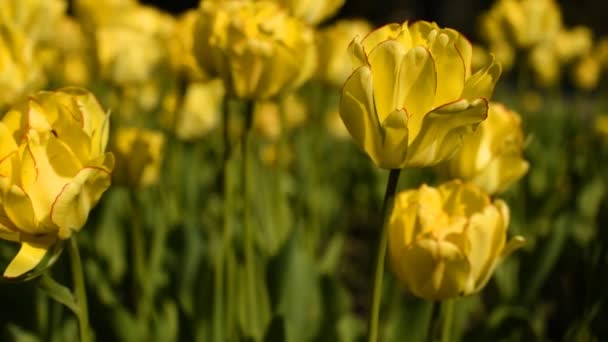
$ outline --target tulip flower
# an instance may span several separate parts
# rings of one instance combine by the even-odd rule
[[[116,157],[116,169],[113,174],[114,181],[118,184],[130,186],[134,188],[141,188],[153,185],[158,183],[160,174],[165,138],[161,132],[141,128],[131,127],[122,127],[117,130],[113,136],[112,145],[112,151]]]
[[[390,24],[372,32],[363,39],[356,36],[349,48],[356,68],[344,85],[340,105],[340,114],[347,128],[358,145],[367,153],[377,166],[388,169],[431,166],[450,158],[461,144],[462,135],[472,130],[486,117],[488,102],[501,71],[500,65],[493,61],[475,73],[471,73],[472,46],[466,38],[452,29],[442,29],[433,23],[421,21],[411,24]]]
[[[442,184],[436,188],[423,185],[418,189],[398,193],[388,227],[388,244],[390,262],[400,282],[415,296],[431,300],[442,300],[476,293],[484,287],[501,261],[525,242],[524,237],[516,236],[507,242],[507,229],[509,222],[509,211],[507,205],[501,200],[491,201],[488,195],[474,185],[457,180]]]
[[[33,269],[43,258],[48,248],[60,239],[65,240],[83,227],[90,211],[110,184],[110,175],[114,161],[112,154],[105,152],[108,135],[108,117],[92,94],[84,89],[66,88],[55,92],[39,92],[11,108],[0,120],[0,238],[20,242],[22,247],[5,271],[4,276],[10,278],[17,277]]]
[[[499,103],[490,103],[487,119],[481,123],[476,131],[464,137],[462,146],[453,158],[446,162],[443,168],[449,178],[459,178],[466,181],[471,181],[489,193],[494,194],[503,192],[512,184],[521,178],[528,171],[529,163],[523,159],[522,154],[524,139],[520,116]]]
[[[200,18],[195,29],[194,51],[200,65],[213,76],[217,76],[223,79],[229,95],[245,99],[267,99],[287,90],[296,88],[312,76],[316,65],[316,54],[312,29],[295,18],[291,17],[273,2],[263,1],[254,2],[233,0],[217,2],[213,1],[204,1],[200,8]]]

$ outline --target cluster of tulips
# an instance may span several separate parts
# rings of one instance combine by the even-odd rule
[[[524,236],[507,237],[511,217],[508,202],[498,198],[532,169],[524,157],[526,138],[519,113],[492,98],[501,74],[515,67],[531,71],[541,87],[557,84],[564,66],[572,67],[575,84],[585,90],[595,89],[608,59],[607,43],[594,44],[589,28],[564,29],[557,4],[551,0],[499,0],[481,19],[487,46],[475,45],[456,30],[429,21],[407,21],[375,27],[363,19],[332,20],[345,0],[203,0],[198,7],[176,17],[132,0],[95,1],[77,0],[68,3],[62,0],[8,0],[0,7],[0,160],[0,238],[21,245],[2,273],[6,280],[29,280],[42,275],[41,288],[77,314],[82,342],[92,338],[82,266],[76,238],[105,192],[119,186],[130,194],[131,263],[135,281],[135,315],[142,325],[151,323],[155,298],[147,279],[147,260],[158,252],[146,237],[144,192],[159,187],[161,202],[173,208],[174,221],[184,223],[184,208],[171,184],[186,182],[203,168],[218,170],[206,191],[188,183],[195,193],[214,192],[195,205],[195,213],[215,203],[220,233],[199,247],[215,251],[208,271],[213,274],[212,329],[215,342],[249,336],[255,340],[273,339],[276,313],[256,314],[258,307],[269,306],[268,292],[272,285],[261,282],[268,258],[275,256],[284,244],[304,236],[287,227],[267,254],[261,248],[258,216],[270,216],[279,226],[299,223],[280,217],[298,195],[281,196],[291,187],[304,188],[304,184],[282,184],[300,158],[298,150],[319,150],[318,133],[332,136],[332,144],[354,144],[370,165],[388,171],[388,182],[374,231],[375,273],[369,276],[370,304],[366,313],[369,341],[380,339],[383,278],[390,273],[408,295],[444,303],[442,337],[449,341],[452,299],[476,294],[484,288],[505,258],[525,244]],[[218,146],[211,165],[184,162],[176,172],[170,161],[190,146]],[[61,285],[50,276],[53,264],[67,242],[74,289]],[[237,314],[241,332],[230,331],[232,271],[245,288],[239,297],[249,309]],[[279,181],[263,180],[276,188],[279,204],[265,202],[253,170],[259,168]],[[433,183],[419,183],[408,189],[399,186],[400,175],[421,168],[431,169]],[[304,125],[314,133],[308,145],[297,145],[292,138]],[[139,340],[158,339],[139,325]],[[278,313],[288,316],[290,304],[279,304]],[[383,270],[387,254],[391,272]],[[285,336],[294,336],[288,323]],[[317,235],[314,245],[324,244]],[[266,204],[272,210],[258,212]]]

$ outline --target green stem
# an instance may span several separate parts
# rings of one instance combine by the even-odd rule
[[[249,222],[250,216],[249,196],[250,192],[250,171],[249,166],[250,158],[249,154],[254,105],[253,101],[247,101],[245,111],[245,124],[241,142],[242,154],[242,186],[243,194],[242,198],[243,202],[243,227],[245,239],[245,263],[248,288],[248,296],[250,299],[251,308],[257,308],[257,301],[255,287],[255,277],[256,275],[254,261],[254,242],[253,231]]]
[[[229,123],[230,118],[229,103],[229,97],[225,96],[223,104],[223,125],[222,129],[223,147],[223,158],[222,175],[223,209],[221,250],[218,253],[215,265],[214,291],[213,334],[213,341],[224,341],[224,330],[222,325],[227,322],[224,318],[224,266],[227,252],[230,245],[231,237],[230,224],[229,220],[232,204],[232,197],[230,192],[229,165],[231,150],[229,135]]]
[[[442,333],[441,342],[450,342],[452,339],[453,316],[454,306],[454,299],[447,299],[442,304],[442,322],[443,320],[442,329]]]
[[[91,334],[88,315],[87,298],[82,264],[77,241],[74,234],[70,239],[68,246],[74,291],[75,301],[78,308],[77,314],[79,323],[80,333],[80,342],[91,342]]]
[[[147,313],[148,289],[145,270],[146,269],[145,260],[145,235],[143,229],[142,215],[136,192],[132,189],[130,195],[133,214],[131,233],[131,241],[133,268],[133,274],[132,295],[136,316],[141,328],[141,333],[145,335],[147,330],[144,325],[147,323]]]
[[[378,341],[379,320],[380,308],[382,293],[384,267],[387,245],[387,226],[392,209],[396,190],[401,169],[392,169],[390,172],[382,207],[382,211],[383,223],[378,246],[374,283],[372,302],[372,310],[368,324],[368,342],[374,342]]]

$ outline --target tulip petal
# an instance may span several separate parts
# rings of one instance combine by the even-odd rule
[[[56,198],[51,208],[50,219],[59,229],[59,237],[63,239],[68,239],[72,231],[78,231],[85,223],[91,208],[96,204],[103,193],[110,185],[110,174],[107,166],[113,165],[113,157],[110,153],[102,157],[104,165],[88,166],[79,171],[72,181],[66,184]]]
[[[382,129],[381,144],[380,148],[377,152],[380,160],[377,161],[378,166],[382,168],[389,169],[398,168],[407,157],[408,141],[407,114],[404,110],[396,110],[391,112],[381,125]]]
[[[459,249],[450,242],[426,238],[417,241],[403,252],[401,260],[402,273],[406,276],[405,282],[414,295],[431,300],[440,300],[466,294],[464,291],[468,278],[470,268],[467,259]]]
[[[353,72],[353,73],[346,81],[342,91],[340,106],[340,115],[346,127],[354,139],[361,149],[367,152],[374,161],[378,159],[375,154],[376,148],[380,143],[378,140],[381,133],[380,125],[373,104],[373,85],[372,76],[370,68],[366,66],[362,66]]]
[[[456,43],[441,29],[432,42],[429,49],[435,63],[435,68],[437,75],[437,88],[435,98],[432,106],[435,107],[458,100],[462,93],[464,87],[466,74],[466,65],[455,44]]]
[[[0,137],[4,137],[0,141],[0,178],[8,178],[10,175],[12,167],[11,168],[12,162],[10,157],[18,151],[18,147],[16,143],[12,137],[8,128],[3,122],[0,122]],[[0,188],[2,185],[0,183]]]
[[[505,245],[507,228],[499,210],[495,206],[489,205],[482,211],[472,216],[471,217],[465,233],[470,243],[471,249],[468,254],[469,262],[471,266],[471,275],[468,290],[472,292],[482,288],[491,276],[494,268],[498,260],[498,255]]]
[[[473,48],[471,43],[465,36],[461,34],[457,31],[449,28],[441,30],[450,37],[450,41],[453,42],[464,63],[465,69],[465,74],[466,78],[470,77],[471,73],[471,69],[473,54]]]
[[[0,202],[0,239],[11,241],[19,241],[20,234],[17,229],[7,216]]]
[[[32,234],[36,234],[45,233],[45,231],[41,231],[35,214],[33,205],[31,200],[27,193],[20,187],[16,185],[12,185],[5,194],[3,205],[8,218],[22,231]]]
[[[431,111],[437,88],[437,74],[435,68],[434,62],[429,51],[424,48],[419,46],[409,50],[402,63],[398,77],[398,93],[402,99],[404,106],[408,113],[409,144],[412,143],[420,132],[422,120],[427,112]]]
[[[489,193],[493,194],[502,193],[523,176],[529,170],[529,163],[523,159],[520,153],[516,152],[494,158],[472,179],[473,182],[480,185]]]
[[[348,49],[349,54],[351,59],[352,69],[355,70],[361,66],[368,65],[367,56],[365,53],[363,46],[359,37],[355,36],[351,43],[349,44]]]
[[[425,46],[429,46],[429,36],[433,30],[440,31],[439,27],[434,23],[429,22],[425,21],[416,21],[409,26],[412,41],[412,45],[415,46],[421,45]]]
[[[490,65],[481,69],[467,79],[463,90],[462,97],[463,99],[482,98],[490,99],[497,81],[501,73],[501,66],[493,59]]]
[[[518,235],[511,238],[504,247],[500,256],[500,261],[501,261],[512,253],[516,250],[524,246],[526,242],[525,238],[521,236]]]
[[[466,100],[462,100],[438,108],[425,116],[421,126],[420,133],[410,145],[409,148],[408,158],[404,166],[415,167],[421,167],[434,165],[442,161],[450,158],[462,144],[462,135],[473,128],[487,117],[488,104],[485,99],[477,99],[471,102]]]
[[[78,160],[85,161],[91,157],[91,137],[85,132],[81,126],[81,123],[73,119],[76,113],[70,113],[71,109],[68,107],[58,108],[58,120],[53,124],[54,136],[58,138],[67,145]]]
[[[374,100],[379,122],[383,122],[388,115],[395,110],[402,109],[404,103],[405,95],[403,87],[406,86],[402,81],[404,76],[413,74],[407,70],[401,73],[402,62],[407,52],[401,44],[394,40],[389,40],[381,43],[373,49],[369,55],[369,63],[373,76]]]
[[[45,256],[49,246],[45,245],[31,244],[23,242],[19,251],[5,270],[3,276],[6,278],[16,278],[35,268]]]
[[[373,49],[381,43],[388,40],[392,40],[397,38],[401,33],[403,31],[401,30],[407,26],[395,23],[390,23],[392,24],[385,25],[377,29],[370,32],[361,42],[361,46],[362,46],[365,54],[370,54],[371,50]]]

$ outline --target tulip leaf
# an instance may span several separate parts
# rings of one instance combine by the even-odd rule
[[[291,342],[308,341],[313,340],[318,333],[323,316],[323,312],[321,304],[321,292],[318,267],[311,255],[298,238],[299,233],[294,235],[284,247],[273,263],[272,284],[277,287],[273,289],[273,302],[276,302],[276,311],[284,317],[287,336],[287,341]]]
[[[40,278],[38,283],[41,289],[53,299],[69,308],[73,313],[78,314],[79,310],[78,306],[75,301],[75,299],[71,292],[67,287],[60,284],[53,279],[48,273],[44,273]]]
[[[236,284],[239,284],[237,289],[238,321],[243,334],[248,337],[258,340],[262,338],[271,319],[270,299],[266,282],[264,266],[259,258],[255,258],[251,261],[254,267],[253,278],[245,265],[241,264],[237,266],[237,275]]]

